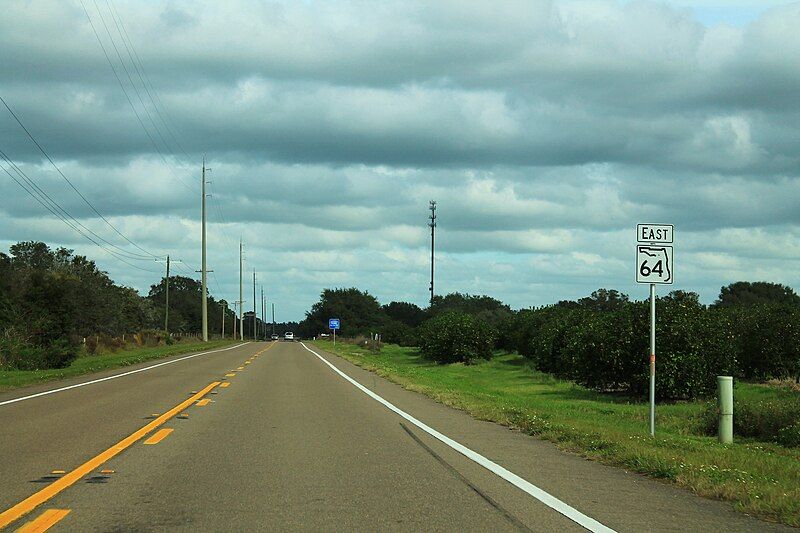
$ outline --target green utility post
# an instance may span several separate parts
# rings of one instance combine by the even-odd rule
[[[719,417],[718,436],[719,442],[726,444],[733,443],[733,378],[730,376],[717,376]]]

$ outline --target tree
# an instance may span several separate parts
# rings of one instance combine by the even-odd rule
[[[601,288],[591,293],[590,297],[585,297],[578,300],[578,304],[583,308],[603,312],[614,311],[624,306],[629,300],[629,296],[614,289]]]
[[[170,294],[169,301],[170,312],[169,327],[171,332],[196,333],[202,330],[202,310],[201,306],[202,286],[199,281],[183,276],[170,276],[169,287]],[[148,297],[154,304],[159,324],[159,328],[163,328],[165,308],[166,288],[166,281],[163,277],[159,283],[151,286]],[[216,302],[209,296],[208,313],[209,331],[213,332],[221,330],[221,310]]]
[[[718,307],[749,306],[773,303],[800,306],[800,298],[791,287],[776,283],[764,282],[750,282],[740,281],[722,287],[718,299],[713,305]]]
[[[363,292],[355,288],[326,289],[321,293],[320,300],[312,306],[311,310],[306,313],[306,317],[301,323],[299,329],[302,336],[314,336],[320,333],[328,331],[328,319],[338,317],[341,321],[341,329],[338,333],[344,336],[356,336],[378,331],[386,322],[388,318],[375,297],[365,291]]]
[[[53,267],[55,260],[54,255],[46,244],[42,242],[27,241],[15,244],[10,247],[10,252],[14,266],[18,268],[22,266],[32,269],[37,269],[46,270]]]
[[[402,323],[408,326],[413,327],[419,326],[425,319],[425,311],[415,304],[406,302],[400,302],[394,301],[390,303],[382,306],[384,313],[391,319]]]
[[[461,311],[454,310],[441,313],[423,323],[420,329],[420,353],[425,357],[439,363],[474,362],[479,359],[491,359],[496,332],[493,327],[483,320]]]
[[[460,311],[485,321],[495,328],[502,322],[510,318],[512,314],[511,308],[507,305],[496,299],[485,295],[476,295],[464,294],[456,292],[448,294],[444,296],[435,296],[432,304],[428,310],[428,314],[432,317],[444,312],[453,311]]]

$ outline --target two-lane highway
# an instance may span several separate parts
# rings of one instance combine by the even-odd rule
[[[0,459],[3,509],[8,509],[58,483],[88,461],[99,457],[66,488],[52,495],[10,527],[34,521],[65,531],[132,531],[165,530],[222,531],[276,530],[551,531],[594,529],[681,531],[716,527],[734,531],[781,529],[734,513],[727,504],[700,499],[684,491],[559,452],[552,445],[490,423],[480,421],[401,388],[327,353],[298,343],[253,343],[119,378],[11,404],[0,405]],[[119,451],[115,447],[147,426],[154,426]],[[57,468],[66,473],[34,483]]]

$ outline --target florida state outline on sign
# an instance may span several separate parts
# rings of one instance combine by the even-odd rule
[[[673,247],[657,244],[638,244],[636,247],[636,283],[673,284]]]

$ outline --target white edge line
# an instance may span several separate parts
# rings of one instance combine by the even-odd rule
[[[590,531],[595,532],[614,533],[614,530],[589,517],[543,490],[510,471],[428,426],[368,389],[343,372],[319,354],[309,348],[301,342],[302,346],[321,360],[338,374],[370,397],[427,433],[478,464],[482,466],[561,514]]]
[[[198,353],[183,357],[160,363],[146,367],[110,376],[68,386],[50,390],[22,397],[0,402],[0,406],[6,405],[51,394],[110,380],[145,371],[155,368],[200,356],[233,349],[249,344],[249,341],[237,345],[225,348]]]

